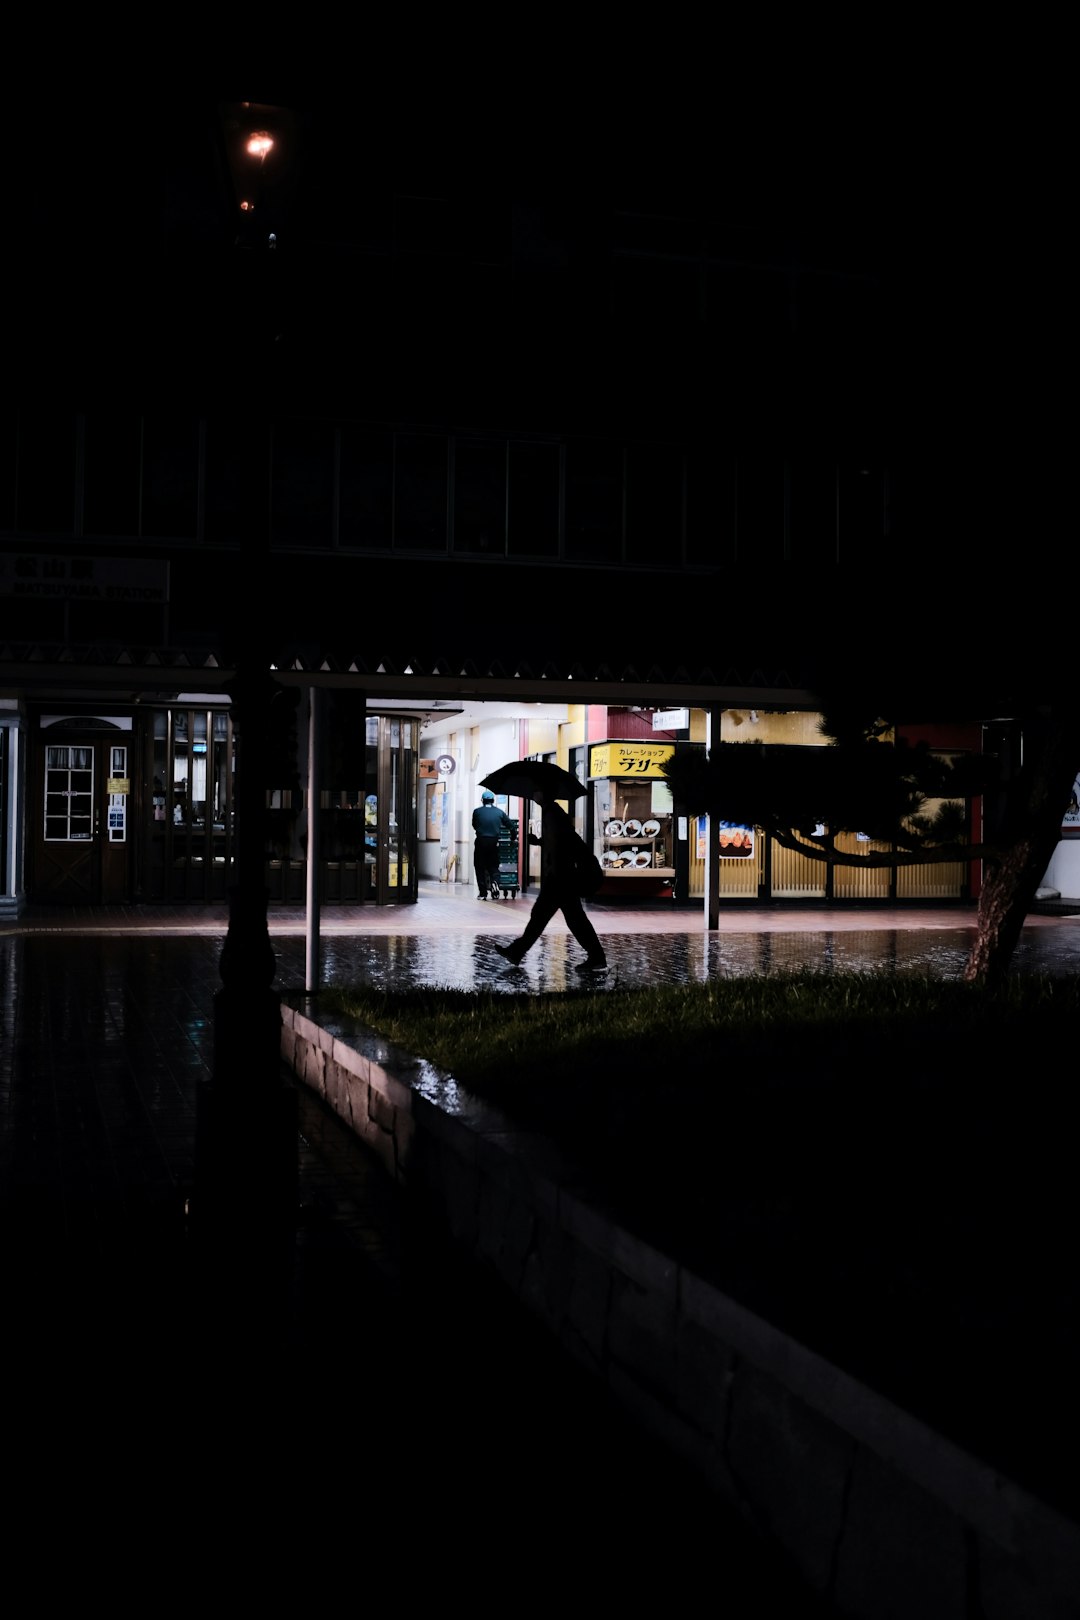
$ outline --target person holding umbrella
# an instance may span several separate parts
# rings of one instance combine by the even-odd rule
[[[486,901],[490,892],[498,881],[498,839],[502,831],[512,831],[512,825],[505,813],[496,807],[493,792],[485,788],[480,806],[473,810],[472,823],[475,837],[474,846],[474,872],[478,887],[478,898]]]
[[[555,797],[574,798],[585,792],[580,782],[559,767],[542,762],[523,761],[500,769],[484,779],[487,786],[539,801],[542,809],[542,827],[539,841],[530,833],[530,841],[541,845],[541,887],[526,926],[519,939],[509,946],[495,945],[496,951],[516,967],[557,912],[561,911],[571,933],[586,952],[586,959],[577,965],[578,972],[606,972],[606,954],[583,907],[580,894],[580,870],[583,862],[590,862],[590,852]]]

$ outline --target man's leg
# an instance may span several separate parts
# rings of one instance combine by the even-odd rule
[[[492,855],[486,845],[478,841],[474,847],[474,873],[478,888],[478,897],[486,900],[490,891]]]
[[[533,906],[528,923],[519,939],[510,946],[496,946],[496,950],[510,961],[518,963],[539,937],[559,907],[557,900],[545,896],[542,889]]]
[[[561,908],[568,927],[575,938],[588,955],[584,966],[598,968],[606,966],[606,954],[597,934],[581,903],[580,898],[575,894],[570,894],[565,897]]]

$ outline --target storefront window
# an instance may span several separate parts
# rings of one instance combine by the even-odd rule
[[[227,711],[201,708],[156,711],[149,741],[151,788],[147,839],[141,883],[144,897],[181,901],[222,899],[226,895],[234,856],[232,790],[235,764],[233,727]]]
[[[674,854],[673,802],[670,788],[662,773],[662,764],[673,755],[674,744],[631,741],[612,741],[590,748],[590,774],[593,779],[593,810],[599,857],[606,875],[636,886],[647,880],[670,882],[675,877]]]
[[[186,712],[179,712],[174,716],[173,737],[172,787],[173,806],[171,818],[175,827],[185,827],[190,821],[190,762],[188,736],[188,717]]]

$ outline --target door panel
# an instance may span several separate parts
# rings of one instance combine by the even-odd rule
[[[150,786],[149,803],[143,807],[144,859],[141,892],[144,898],[174,902],[203,902],[225,899],[234,875],[234,740],[231,716],[223,710],[181,707],[154,711],[146,734],[144,774]]]
[[[365,821],[362,898],[380,904],[414,903],[418,894],[416,850],[417,840],[419,719],[407,716],[370,715],[366,716],[364,793]]]
[[[81,905],[124,902],[128,897],[128,736],[120,743],[108,738],[70,732],[65,734],[52,733],[44,740],[33,771],[32,897],[37,901]]]
[[[122,743],[109,741],[99,744],[103,812],[100,816],[101,898],[106,905],[124,903],[128,900],[129,846],[132,830],[128,807],[131,802],[131,786],[129,773],[134,752],[126,740]]]

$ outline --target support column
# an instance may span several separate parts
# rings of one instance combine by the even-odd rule
[[[309,701],[307,779],[307,831],[306,928],[306,972],[305,987],[308,994],[316,994],[320,988],[321,956],[319,877],[321,857],[319,832],[320,826],[320,785],[322,777],[322,735],[321,692],[312,685],[308,690]]]
[[[264,880],[266,778],[271,703],[291,699],[266,673],[250,669],[239,675],[231,692],[236,723],[237,881],[229,895],[229,926],[219,965],[222,987],[214,997],[214,1057],[212,1078],[199,1091],[192,1229],[204,1255],[221,1261],[222,1308],[258,1320],[263,1306],[275,1308],[281,1299],[282,1266],[295,1235],[298,1177],[296,1088],[286,1080],[282,1064],[280,995],[271,987],[277,971],[267,921],[268,894]]]
[[[21,701],[3,699],[0,703],[0,871],[0,917],[15,918],[22,913],[25,898],[23,868],[24,834],[27,823],[26,783],[23,740],[23,717]]]
[[[714,814],[708,814],[705,875],[706,903],[706,927],[709,932],[719,928],[719,847],[719,818]],[[721,707],[712,704],[707,710],[706,723],[706,753],[711,756],[714,745],[719,743],[721,732]]]

